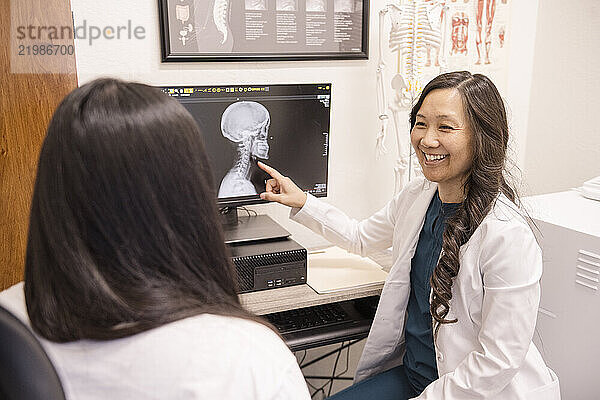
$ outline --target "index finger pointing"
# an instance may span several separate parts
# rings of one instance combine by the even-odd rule
[[[271,176],[276,179],[284,178],[282,177],[284,176],[275,169],[259,161],[257,163],[260,168],[266,172]]]

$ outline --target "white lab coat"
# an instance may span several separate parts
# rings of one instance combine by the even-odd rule
[[[435,347],[439,379],[431,383],[417,399],[422,400],[469,400],[473,399],[502,400],[560,400],[558,377],[546,366],[532,340],[539,302],[542,267],[541,251],[531,230],[516,208],[504,195],[499,195],[491,211],[460,251],[460,268],[453,284],[448,319],[458,318],[458,322],[441,326]],[[292,209],[290,217],[315,231],[337,245],[362,256],[393,246],[393,264],[385,283],[372,327],[356,372],[355,383],[401,364],[404,351],[404,331],[405,317],[410,291],[410,273],[411,263],[428,206],[438,185],[422,179],[415,179],[381,210],[369,218],[359,222],[351,219],[334,207],[309,196],[303,209]]]

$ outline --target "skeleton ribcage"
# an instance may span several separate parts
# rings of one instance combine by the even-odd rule
[[[421,85],[420,79],[426,60],[427,47],[439,49],[442,43],[442,35],[439,23],[439,16],[435,14],[440,12],[436,4],[426,3],[416,0],[407,4],[395,5],[390,8],[390,15],[392,22],[389,43],[390,49],[395,52],[400,52],[401,58],[401,69],[411,92],[416,92]]]

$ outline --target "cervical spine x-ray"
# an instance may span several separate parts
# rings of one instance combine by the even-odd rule
[[[219,198],[227,197],[253,195],[257,193],[250,179],[250,170],[251,162],[257,158],[268,159],[269,146],[267,138],[270,121],[269,111],[260,103],[253,101],[239,101],[229,105],[221,117],[221,130],[224,137],[231,141],[236,150],[237,154],[233,163],[232,167],[222,180],[220,185],[218,194]]]
[[[179,100],[198,123],[209,158],[219,199],[236,198],[256,198],[265,188],[265,181],[270,177],[256,165],[259,160],[271,165],[292,178],[301,188],[319,197],[327,193],[327,169],[329,138],[330,85],[326,84],[301,84],[292,85],[209,87],[188,87],[162,88],[165,92]]]

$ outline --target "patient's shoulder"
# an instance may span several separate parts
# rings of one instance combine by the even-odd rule
[[[24,283],[22,281],[0,292],[0,305],[6,309],[28,326],[30,325],[26,307],[24,292]]]

